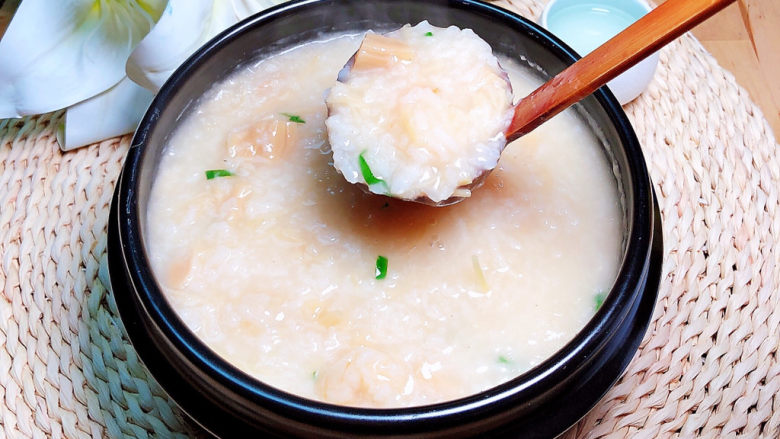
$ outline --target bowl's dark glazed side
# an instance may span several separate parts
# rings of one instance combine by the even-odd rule
[[[215,38],[186,62],[163,87],[139,126],[118,184],[109,222],[109,266],[114,294],[125,327],[142,360],[167,392],[197,421],[221,437],[266,433],[323,437],[419,435],[449,437],[483,434],[546,437],[557,435],[587,412],[617,379],[633,356],[650,320],[660,275],[661,244],[660,219],[639,145],[622,108],[605,89],[582,102],[582,107],[614,148],[613,156],[626,197],[626,214],[629,226],[626,254],[616,284],[594,319],[564,348],[542,364],[514,380],[474,396],[432,406],[384,410],[341,407],[302,399],[262,384],[222,360],[190,332],[163,297],[149,267],[144,242],[147,199],[163,147],[175,124],[197,97],[242,62],[329,33],[379,27],[386,29],[427,19],[434,25],[472,28],[500,54],[525,55],[553,75],[575,60],[575,53],[531,22],[492,6],[465,0],[310,0],[282,6],[249,19]]]

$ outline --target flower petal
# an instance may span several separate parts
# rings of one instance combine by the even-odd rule
[[[129,58],[126,67],[127,75],[134,81],[156,93],[176,68],[202,45],[221,31],[252,14],[284,1],[280,0],[170,0],[161,18],[150,32],[138,45]]]
[[[64,120],[58,128],[57,133],[57,139],[62,150],[66,151],[113,137],[134,131],[154,96],[151,92],[132,82],[129,78],[125,77],[116,85],[104,92],[66,109]]]
[[[72,105],[112,87],[125,76],[125,60],[137,43],[152,27],[157,15],[165,5],[165,0],[53,0],[25,0],[19,7],[0,43],[0,118],[19,117],[23,115],[44,113]]]
[[[205,33],[211,16],[213,0],[170,0],[165,10],[156,25],[137,46],[127,61],[126,68],[127,75],[135,82],[155,92],[159,89],[172,72],[191,54],[206,41]]]

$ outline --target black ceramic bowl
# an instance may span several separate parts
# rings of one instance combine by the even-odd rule
[[[435,405],[401,409],[370,409],[336,406],[304,399],[267,386],[222,360],[189,331],[165,299],[150,269],[145,242],[147,201],[164,145],[180,117],[187,114],[192,102],[241,63],[326,34],[369,29],[386,30],[425,20],[437,26],[453,25],[473,29],[499,53],[531,60],[552,76],[577,59],[575,53],[544,30],[525,19],[493,6],[466,0],[313,0],[284,5],[252,17],[213,39],[188,60],[161,89],[137,130],[121,176],[111,211],[108,252],[112,287],[124,325],[142,360],[162,386],[194,420],[221,437],[258,437],[258,433],[317,437],[382,436],[449,437],[472,436],[551,437],[563,431],[585,414],[616,381],[634,354],[652,315],[660,274],[661,240],[659,216],[640,147],[622,108],[608,91],[602,89],[578,105],[579,114],[600,132],[606,154],[618,170],[616,181],[624,195],[625,251],[617,280],[600,310],[581,332],[557,353],[537,367],[507,383],[469,397]]]

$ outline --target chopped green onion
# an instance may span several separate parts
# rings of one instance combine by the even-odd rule
[[[364,156],[365,151],[359,155],[358,160],[360,169],[364,180],[371,190],[372,192],[390,196],[390,190],[388,184],[382,179],[375,176],[369,166]],[[379,189],[374,185],[380,185],[382,189]]]
[[[601,291],[600,292],[596,294],[594,298],[595,306],[595,311],[598,311],[602,305],[606,297],[607,292]]]
[[[307,123],[300,116],[288,113],[280,113],[284,116],[288,118],[290,122],[298,123],[300,124]]]
[[[209,180],[219,177],[224,177],[233,176],[234,174],[230,171],[222,169],[217,169],[215,170],[209,170],[205,171],[206,178]]]
[[[359,165],[364,179],[367,185],[371,185],[384,182],[384,180],[376,177],[371,170],[364,156],[365,151],[359,155]]]
[[[376,279],[383,279],[387,276],[388,260],[386,257],[380,255],[377,257],[376,264],[376,269],[375,273]]]
[[[430,32],[426,32],[425,35],[426,36],[431,37],[429,36],[433,36],[433,33],[429,31]]]
[[[318,378],[318,370],[314,370],[312,373],[312,379],[315,380]]]
[[[512,363],[513,362],[506,357],[502,355],[501,354],[498,358],[498,362],[502,364],[507,364],[507,365]]]

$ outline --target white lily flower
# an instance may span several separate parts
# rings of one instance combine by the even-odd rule
[[[83,101],[68,108],[65,113],[64,118],[59,124],[56,135],[59,144],[62,150],[67,151],[113,137],[134,131],[154,96],[152,92],[131,81],[128,77],[124,77],[119,83],[95,97]]]
[[[67,150],[133,131],[154,96],[140,87],[136,83],[156,93],[173,71],[202,44],[231,25],[259,11],[284,1],[277,0],[23,0],[0,43],[0,119],[48,112],[68,107],[57,131],[57,137],[62,149]]]
[[[73,105],[104,91],[115,85],[126,75],[124,69],[125,61],[135,46],[152,27],[165,5],[165,0],[25,0],[21,4],[0,42],[0,118],[18,117],[49,112]]]
[[[174,70],[203,44],[228,27],[259,11],[283,2],[285,0],[170,0],[161,18],[152,30],[138,45],[129,58],[127,64],[127,74],[135,82],[153,91],[157,92]]]

